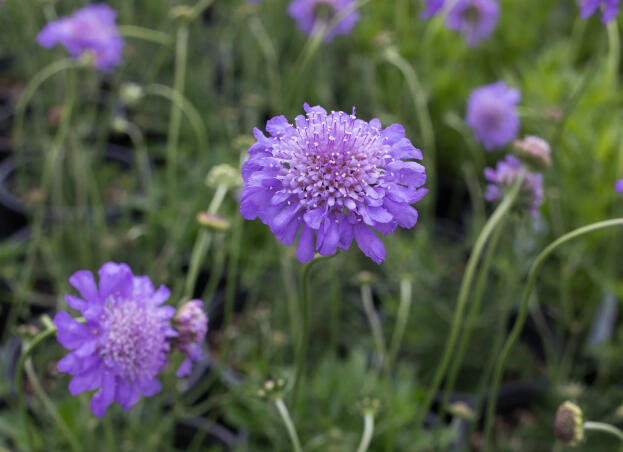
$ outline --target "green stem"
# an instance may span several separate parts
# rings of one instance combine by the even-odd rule
[[[425,418],[444,377],[457,341],[458,335],[462,322],[464,312],[476,267],[486,243],[494,230],[502,220],[513,205],[525,176],[526,171],[522,170],[512,187],[487,222],[477,239],[467,265],[466,271],[462,280],[448,340],[445,347],[441,360],[434,375],[432,384],[429,388],[421,405],[415,423],[417,433],[421,430]]]
[[[300,441],[293,422],[291,418],[288,410],[285,404],[281,398],[275,399],[275,405],[287,430],[289,436],[294,450],[296,452],[302,452],[302,449]]]
[[[177,163],[182,110],[178,106],[176,102],[172,102],[171,107],[166,150],[167,172],[167,188],[169,200],[169,207],[175,210],[177,199]],[[183,97],[184,93],[187,64],[188,42],[188,36],[189,34],[188,25],[185,21],[181,21],[177,30],[176,40],[175,61],[173,89],[177,97]]]
[[[504,219],[493,233],[490,241],[482,264],[478,276],[473,299],[462,336],[460,340],[459,347],[453,360],[448,376],[441,405],[441,413],[445,413],[447,408],[450,396],[452,392],[462,364],[464,356],[470,341],[471,337],[482,303],[482,297],[486,284],[493,259],[504,225]]]
[[[391,340],[388,358],[388,367],[390,370],[393,363],[394,363],[399,352],[400,348],[408,322],[412,301],[412,284],[411,280],[407,278],[403,278],[400,283],[400,299],[397,317],[396,324]]]
[[[367,411],[364,415],[364,429],[362,437],[359,445],[356,452],[367,452],[373,435],[374,429],[374,415]]]
[[[600,422],[586,421],[583,426],[585,431],[598,431],[608,433],[616,437],[621,441],[623,441],[623,431],[616,427],[612,425]]]
[[[172,41],[170,36],[163,32],[143,27],[132,25],[120,25],[118,28],[122,37],[127,38],[134,38],[163,45],[168,48],[172,48]]]
[[[186,280],[183,301],[187,301],[192,297],[200,267],[210,246],[213,235],[212,231],[202,226],[192,250],[190,266],[188,272]],[[217,189],[208,209],[209,213],[213,214],[217,212],[223,201],[227,191],[227,187],[221,184]]]
[[[615,87],[618,83],[618,76],[620,61],[620,44],[619,31],[617,22],[613,20],[607,26],[608,40],[609,44],[608,59],[608,68],[615,84]]]
[[[373,338],[377,352],[379,362],[379,366],[385,369],[387,374],[389,373],[387,357],[386,356],[386,346],[381,324],[380,320],[374,307],[371,287],[368,283],[361,286],[361,296],[366,316],[372,332]]]
[[[33,440],[33,432],[32,434],[27,409],[24,400],[24,391],[23,376],[26,362],[38,345],[57,332],[56,327],[45,331],[36,336],[26,349],[21,355],[17,365],[16,376],[16,384],[18,407],[30,450],[32,451],[36,450]]]
[[[526,283],[517,317],[496,364],[487,411],[484,435],[484,446],[483,450],[488,450],[489,443],[497,401],[498,392],[506,361],[514,346],[521,332],[526,319],[531,295],[539,272],[541,267],[552,252],[562,245],[571,240],[592,232],[603,229],[623,225],[623,218],[619,218],[595,223],[579,228],[566,234],[553,242],[540,253],[535,260],[532,266]]]

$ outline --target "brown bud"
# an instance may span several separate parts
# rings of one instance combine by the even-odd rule
[[[581,409],[576,405],[568,401],[561,405],[556,414],[554,425],[554,433],[556,437],[563,445],[573,447],[577,446],[583,439],[583,418]]]

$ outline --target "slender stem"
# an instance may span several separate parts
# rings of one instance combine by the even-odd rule
[[[196,20],[203,12],[206,9],[212,4],[214,0],[199,0],[195,6],[193,8],[191,20]]]
[[[44,331],[35,337],[20,357],[17,365],[16,376],[16,384],[18,407],[30,450],[34,452],[35,448],[27,410],[24,400],[24,389],[23,376],[26,362],[38,345],[57,332],[57,328],[55,328]]]
[[[434,376],[433,381],[426,394],[416,418],[416,431],[420,431],[427,413],[446,373],[456,342],[463,318],[463,314],[470,290],[476,267],[486,243],[494,230],[510,209],[516,199],[525,176],[525,171],[522,170],[512,187],[487,222],[477,239],[467,265],[466,271],[462,280],[455,310],[450,330],[450,334],[441,359]]]
[[[374,307],[371,287],[368,283],[361,286],[361,295],[365,313],[372,332],[373,338],[377,352],[380,367],[387,369],[386,346],[381,324],[377,313]]]
[[[213,234],[212,232],[204,227],[201,227],[193,248],[191,256],[191,260],[186,280],[183,301],[187,301],[192,297],[200,267],[210,246]],[[226,186],[220,184],[217,189],[208,209],[209,213],[213,214],[217,212],[223,201],[227,190]]]
[[[364,415],[364,429],[362,437],[359,445],[356,452],[366,452],[369,446],[373,435],[374,429],[374,415],[367,411]]]
[[[164,46],[170,48],[172,47],[172,41],[170,36],[163,32],[143,27],[132,25],[121,25],[118,27],[120,35],[126,38],[134,38],[163,45]]]
[[[480,268],[475,289],[474,297],[468,315],[464,331],[460,340],[459,347],[453,360],[448,376],[441,405],[441,413],[445,413],[450,396],[452,392],[463,361],[464,356],[470,341],[472,332],[482,304],[482,296],[485,288],[493,258],[502,232],[504,228],[504,219],[494,232],[489,243],[483,262]]]
[[[623,431],[616,427],[612,425],[600,422],[586,421],[583,426],[585,431],[598,431],[605,432],[617,437],[619,440],[623,441]]]
[[[177,200],[177,163],[182,111],[174,101],[171,105],[166,152],[167,159],[167,187],[170,208],[175,208]],[[183,97],[184,93],[187,64],[188,38],[189,32],[188,25],[185,21],[181,21],[177,29],[176,42],[173,90],[178,96]]]
[[[566,234],[553,242],[540,253],[535,260],[532,266],[526,283],[517,317],[496,364],[487,411],[484,435],[484,446],[483,450],[488,450],[489,443],[497,401],[498,392],[506,361],[512,350],[522,330],[526,319],[532,292],[540,269],[549,255],[559,247],[569,241],[595,231],[607,228],[623,225],[623,218],[618,218],[591,224],[577,229]]]
[[[400,283],[400,299],[397,317],[396,324],[391,340],[388,359],[388,368],[391,368],[399,352],[402,341],[408,322],[412,301],[412,281],[408,278],[403,278]]]
[[[275,405],[288,432],[293,448],[295,452],[302,452],[301,444],[293,422],[291,418],[288,410],[285,404],[281,398],[275,399]]]
[[[620,44],[619,31],[617,22],[613,20],[608,24],[607,29],[609,46],[608,57],[608,68],[615,84],[615,87],[618,83],[618,76],[620,61]]]

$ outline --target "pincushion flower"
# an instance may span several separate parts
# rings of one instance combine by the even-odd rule
[[[501,200],[507,190],[513,185],[524,166],[519,159],[512,155],[507,155],[504,160],[498,162],[496,168],[486,168],[484,172],[485,178],[490,183],[486,188],[485,199],[489,201],[497,201]],[[539,210],[543,200],[543,178],[542,174],[527,171],[524,178],[516,204],[519,210],[527,210],[534,216],[538,216]]]
[[[187,356],[176,373],[179,378],[190,374],[193,361],[198,361],[202,359],[202,353],[201,344],[202,344],[208,329],[208,319],[203,310],[203,303],[199,300],[191,300],[180,307],[173,320],[174,328],[179,335],[173,341],[176,348]]]
[[[86,53],[92,54],[96,68],[106,72],[110,71],[121,62],[122,57],[123,41],[115,24],[116,12],[107,5],[103,4],[93,4],[77,11],[71,17],[63,17],[46,25],[37,36],[37,43],[46,48],[51,48],[60,43],[65,47],[72,58],[77,58]]]
[[[615,186],[615,190],[619,193],[623,194],[623,179],[620,179],[616,181]]]
[[[326,26],[339,14],[348,8],[353,8],[356,4],[356,0],[293,0],[290,4],[288,10],[289,15],[296,21],[299,28],[306,33],[310,35],[319,26]],[[337,35],[345,35],[349,34],[360,17],[358,12],[353,11],[340,20],[328,33],[325,38],[326,41],[330,41]]]
[[[169,339],[178,335],[171,327],[171,319],[175,314],[175,308],[161,304],[169,298],[169,290],[163,286],[155,290],[148,276],[135,276],[127,265],[108,262],[99,269],[99,289],[91,271],[79,271],[70,277],[69,282],[82,296],[67,295],[66,299],[70,307],[79,310],[87,323],[81,323],[74,319],[66,312],[60,312],[53,318],[58,330],[58,341],[71,352],[58,362],[58,370],[74,376],[68,386],[72,395],[98,389],[91,401],[91,409],[96,416],[103,417],[109,405],[116,401],[126,410],[135,404],[141,396],[151,396],[161,391],[161,385],[156,377],[166,364],[166,355],[170,348]]]
[[[509,87],[501,81],[475,89],[471,94],[468,101],[466,122],[475,133],[479,141],[481,141],[486,150],[491,150],[504,147],[508,143],[517,137],[520,123],[517,109],[517,105],[521,98],[521,92],[517,89]]]
[[[619,14],[619,0],[579,0],[580,10],[580,14],[583,19],[587,19],[591,16],[601,7],[603,8],[602,15],[602,22],[606,24],[613,20]]]
[[[495,29],[497,25],[499,17],[499,6],[497,0],[457,0],[448,12],[447,20],[447,24],[449,28],[462,34],[470,46],[476,46],[483,40],[490,36]]]
[[[267,137],[256,128],[254,134],[257,141],[249,150],[250,157],[242,167],[244,186],[241,198],[241,214],[250,221],[258,216],[285,245],[293,244],[300,232],[296,256],[302,263],[313,259],[315,249],[322,255],[332,255],[339,249],[348,249],[354,239],[363,253],[377,263],[381,263],[385,257],[384,245],[374,231],[390,235],[396,227],[411,228],[417,223],[418,213],[412,204],[420,200],[428,191],[422,187],[426,180],[425,167],[413,160],[422,160],[422,154],[405,136],[405,129],[397,123],[383,129],[378,118],[367,122],[356,118],[354,109],[352,115],[342,112],[326,112],[322,107],[305,105],[306,116],[298,115],[293,126],[283,115],[268,120],[266,129],[271,136]]]
[[[426,6],[422,12],[420,16],[423,19],[428,19],[437,14],[441,10],[444,5],[445,0],[425,0]]]

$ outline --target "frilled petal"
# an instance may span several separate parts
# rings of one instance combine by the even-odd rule
[[[152,304],[158,306],[165,302],[165,301],[169,299],[170,295],[170,291],[166,286],[162,285],[158,288],[158,290],[153,293],[150,299]]]
[[[142,394],[147,397],[152,396],[160,392],[162,388],[161,383],[155,378],[139,383],[139,388]]]
[[[74,378],[70,381],[69,386],[69,390],[72,395],[75,396],[83,392],[93,390],[97,388],[101,385],[102,381],[102,373],[99,367],[95,367],[79,375],[74,376]]]
[[[395,202],[390,199],[385,199],[385,206],[391,213],[397,222],[399,226],[408,229],[414,227],[417,222],[418,218],[418,213],[416,209],[412,207],[408,204],[400,203]]]
[[[135,276],[133,279],[133,297],[147,297],[151,296],[154,291],[154,287],[151,280],[148,276]]]
[[[114,400],[115,398],[116,384],[114,375],[110,372],[103,373],[101,388],[92,398],[90,405],[92,412],[98,417],[103,417],[105,414],[107,409]]]
[[[354,233],[357,244],[363,253],[376,263],[379,264],[385,259],[385,249],[383,243],[369,227],[363,224],[359,223],[354,226]]]
[[[325,256],[334,254],[337,250],[340,238],[339,231],[339,223],[335,219],[331,218],[324,223],[323,227],[318,232],[318,237],[317,250],[319,254]]]
[[[298,259],[301,263],[305,263],[312,260],[314,256],[314,248],[315,230],[305,225],[302,226],[296,253]]]
[[[92,272],[90,271],[81,270],[74,273],[69,279],[70,284],[79,292],[82,298],[88,302],[96,302],[99,298],[99,292]]]
[[[59,342],[66,348],[70,350],[78,348],[87,340],[91,339],[91,335],[87,326],[74,320],[67,312],[62,311],[57,313],[54,319],[54,323],[58,330],[57,337]]]
[[[98,273],[100,278],[100,295],[101,299],[105,299],[110,295],[114,295],[121,298],[131,298],[134,288],[133,275],[129,267],[125,264],[117,264],[112,262],[108,262],[101,267]]]
[[[176,372],[176,376],[179,377],[184,377],[190,375],[190,374],[192,370],[192,365],[193,361],[189,358],[185,358],[182,363]]]
[[[128,381],[121,379],[117,384],[115,397],[117,402],[119,403],[124,410],[129,410],[140,398],[141,393],[139,389],[132,383]]]

